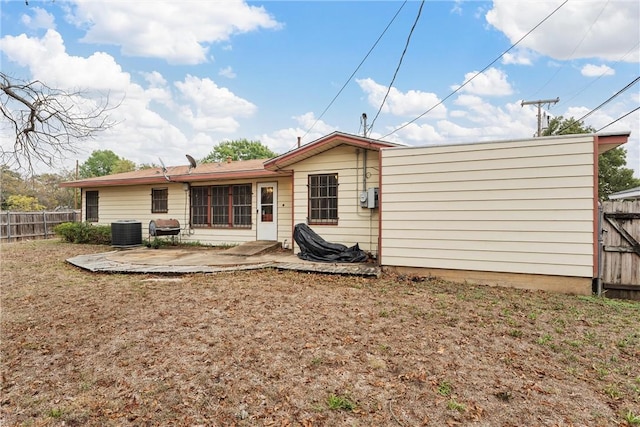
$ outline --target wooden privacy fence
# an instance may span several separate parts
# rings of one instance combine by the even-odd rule
[[[603,247],[601,265],[601,283],[606,296],[640,300],[640,199],[631,201],[606,201],[602,203],[602,239]]]
[[[15,241],[26,239],[45,239],[55,234],[54,229],[56,225],[66,222],[75,222],[80,220],[79,213],[74,211],[56,212],[16,212],[2,211],[0,214],[0,241],[4,242]]]

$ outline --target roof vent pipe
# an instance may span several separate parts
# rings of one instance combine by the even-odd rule
[[[301,138],[299,135],[297,138],[297,147],[300,148],[301,144]]]

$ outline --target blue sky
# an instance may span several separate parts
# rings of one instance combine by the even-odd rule
[[[91,102],[106,94],[117,108],[110,113],[118,125],[89,142],[59,166],[72,169],[77,158],[82,163],[94,149],[108,149],[137,163],[157,163],[160,156],[167,165],[186,164],[185,153],[201,159],[220,141],[244,138],[261,141],[280,154],[294,148],[298,136],[304,144],[337,130],[362,135],[361,114],[366,113],[370,124],[381,110],[368,135],[410,145],[422,145],[527,138],[536,133],[536,107],[521,105],[521,101],[560,98],[560,102],[545,109],[547,115],[581,118],[640,76],[640,4],[637,0],[473,1],[425,1],[416,24],[421,2],[415,1],[179,1],[43,1],[29,0],[28,5],[23,1],[1,1],[0,59],[2,71],[18,79],[40,79],[50,86],[71,90],[81,89]],[[639,82],[584,119],[587,126],[602,128],[640,105]],[[632,131],[626,163],[640,176],[640,114],[639,110],[603,130],[603,132]],[[560,5],[560,9],[484,72],[477,75]],[[384,106],[380,109],[414,23],[411,39]],[[0,129],[1,144],[11,143],[6,129]]]

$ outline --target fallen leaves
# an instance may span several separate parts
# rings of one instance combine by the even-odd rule
[[[3,246],[3,264],[13,273],[1,283],[2,309],[1,386],[0,415],[7,424],[126,425],[328,426],[349,424],[389,426],[453,425],[536,425],[606,425],[640,402],[633,366],[637,366],[640,343],[630,337],[628,320],[639,314],[636,306],[606,306],[569,296],[423,280],[389,276],[373,279],[268,271],[210,275],[191,275],[168,281],[152,276],[102,275],[81,271],[59,262],[63,258],[102,248],[46,242],[27,245],[13,244]],[[352,411],[330,411],[325,400],[330,393],[344,393],[358,403]],[[450,395],[440,395],[437,388],[445,381],[451,385]],[[543,346],[535,338],[547,335],[554,338]],[[29,268],[29,260],[39,260],[40,268]],[[59,419],[48,416],[53,406]],[[517,327],[523,334],[509,334]]]

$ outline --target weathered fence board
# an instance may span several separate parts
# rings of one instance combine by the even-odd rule
[[[603,248],[601,278],[602,284],[607,296],[640,300],[640,200],[632,201],[606,201],[602,203],[603,217],[602,223],[603,235]]]
[[[54,235],[54,229],[56,225],[66,222],[78,222],[80,218],[78,213],[74,211],[58,212],[16,212],[2,211],[0,214],[0,241],[6,242],[27,239],[45,239]]]

